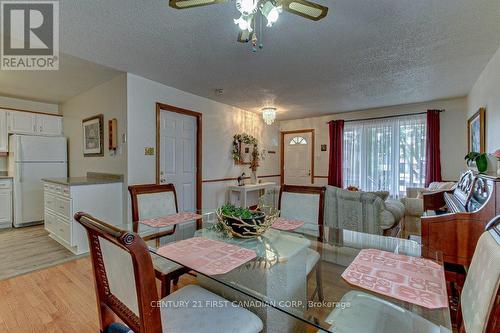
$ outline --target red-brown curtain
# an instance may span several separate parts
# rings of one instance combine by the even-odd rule
[[[438,182],[442,181],[441,170],[440,145],[440,110],[427,110],[427,127],[426,150],[426,167],[425,186],[428,187],[430,183],[434,182]]]
[[[343,140],[344,124],[344,120],[329,121],[329,144],[330,148],[329,153],[329,162],[328,183],[329,185],[341,188],[343,187],[342,162]]]

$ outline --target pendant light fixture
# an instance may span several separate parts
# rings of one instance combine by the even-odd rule
[[[264,122],[268,125],[272,125],[274,122],[276,118],[276,113],[277,109],[274,107],[265,107],[263,108],[262,109],[262,115]]]

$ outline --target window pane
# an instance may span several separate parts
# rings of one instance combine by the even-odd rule
[[[347,123],[344,130],[344,149],[343,156],[344,186],[356,186],[365,191],[377,191],[382,190],[389,191],[395,197],[405,195],[407,187],[423,187],[425,179],[426,119],[424,114],[415,116],[405,116],[380,120],[364,121]]]
[[[298,144],[305,145],[307,144],[306,138],[299,136],[296,137],[292,138],[289,143],[290,145],[294,145]]]

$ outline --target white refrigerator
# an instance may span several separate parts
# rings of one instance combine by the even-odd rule
[[[44,220],[44,195],[42,178],[56,178],[67,177],[67,142],[65,137],[51,137],[20,135],[13,135],[9,137],[9,175],[13,175],[13,185],[14,227],[20,227],[40,223]]]

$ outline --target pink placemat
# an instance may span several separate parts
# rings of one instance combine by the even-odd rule
[[[379,250],[371,249],[367,249],[361,251],[347,269],[343,272],[342,277],[349,283],[368,290],[425,307],[431,309],[448,307],[446,288],[443,267],[431,260],[396,254]]]
[[[305,222],[299,220],[285,219],[287,218],[278,217],[274,222],[271,227],[275,229],[287,231],[292,230],[294,230],[302,226]]]
[[[164,246],[158,249],[158,254],[174,261],[194,270],[207,275],[212,275],[225,274],[256,257],[255,251],[247,249],[234,245],[215,240],[209,239],[202,237],[195,237]]]
[[[172,226],[177,224],[202,218],[202,216],[198,214],[190,212],[181,212],[179,213],[161,217],[150,219],[138,221],[141,223],[147,225],[151,227],[163,227]]]

